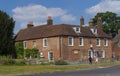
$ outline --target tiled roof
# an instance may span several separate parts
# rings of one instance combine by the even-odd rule
[[[20,41],[32,39],[36,39],[49,37],[60,36],[77,36],[92,37],[98,37],[111,38],[111,36],[107,34],[100,30],[99,30],[97,35],[95,35],[91,32],[90,27],[87,26],[81,27],[81,31],[80,33],[76,33],[73,29],[72,27],[80,27],[79,25],[75,25],[63,24],[59,24],[57,25],[44,25],[33,27],[28,28],[20,30],[16,36],[15,41]]]

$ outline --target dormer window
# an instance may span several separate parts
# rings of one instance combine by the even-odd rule
[[[75,32],[80,32],[80,27],[75,27],[73,28]]]
[[[93,34],[97,34],[97,29],[95,28],[91,28],[91,30]]]

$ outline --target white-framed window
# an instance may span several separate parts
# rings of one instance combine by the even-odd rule
[[[104,39],[104,46],[108,46],[108,39]]]
[[[100,46],[100,38],[96,38],[96,45],[99,46]]]
[[[97,34],[97,29],[95,28],[91,28],[91,30],[93,34]]]
[[[83,38],[84,37],[80,37],[78,38],[79,40],[79,46],[83,46],[84,45]]]
[[[88,58],[90,55],[93,59],[93,52],[94,51],[90,50],[88,52]]]
[[[23,41],[24,50],[25,49],[27,48],[27,41]]]
[[[74,38],[71,36],[69,36],[68,39],[68,46],[73,46],[74,44]]]
[[[105,51],[103,51],[105,50],[101,51],[101,58],[105,58]]]
[[[36,41],[33,41],[33,48],[36,48]]]
[[[48,44],[47,39],[48,38],[43,38],[43,47],[47,47]]]
[[[76,32],[80,32],[80,27],[73,27],[74,31]]]
[[[54,61],[54,56],[53,52],[49,51],[48,54],[48,60],[50,61]]]

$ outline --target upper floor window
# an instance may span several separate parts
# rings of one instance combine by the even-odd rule
[[[100,38],[96,38],[96,45],[99,46],[100,46]]]
[[[70,36],[68,38],[68,44],[69,46],[73,46],[74,42],[74,40],[73,42],[74,38]]]
[[[95,28],[91,28],[91,30],[93,34],[97,34],[97,29]]]
[[[47,47],[48,43],[47,45],[47,38],[44,38],[43,41],[43,47]]]
[[[35,49],[36,45],[36,41],[33,41],[33,46]]]
[[[108,40],[106,39],[104,39],[104,46],[108,46]]]
[[[25,40],[23,43],[24,49],[27,48],[27,42]]]
[[[79,37],[79,46],[83,46],[84,42],[83,44],[83,38],[81,37]]]
[[[80,27],[75,27],[73,28],[75,32],[80,32]]]

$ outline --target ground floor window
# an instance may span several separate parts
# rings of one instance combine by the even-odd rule
[[[105,51],[103,51],[105,50],[101,51],[101,58],[105,58]]]
[[[92,50],[89,50],[88,53],[88,58],[90,55],[93,59],[93,54]]]
[[[53,61],[54,59],[54,57],[53,52],[48,52],[48,59],[49,61]]]

